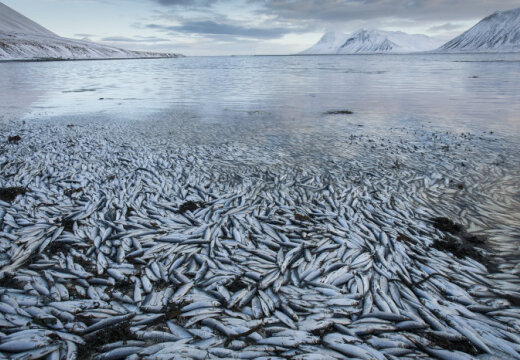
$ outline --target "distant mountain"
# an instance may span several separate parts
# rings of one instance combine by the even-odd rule
[[[480,22],[467,31],[440,47],[439,51],[452,52],[497,52],[520,51],[520,8],[508,11],[496,12],[480,21]]]
[[[133,51],[107,46],[86,41],[63,38],[57,35],[0,2],[0,60],[37,59],[84,59],[125,58],[145,58],[168,57],[177,57],[177,54],[168,54]]]
[[[349,36],[345,34],[340,32],[326,32],[316,44],[300,53],[301,54],[336,54],[339,48],[344,44],[348,37]]]
[[[348,35],[340,32],[327,32],[323,36],[315,45],[300,54],[337,54],[376,53],[408,53],[428,51],[438,48],[442,43],[425,35],[415,34],[409,34],[402,32],[393,32],[377,30],[368,30],[362,29]]]

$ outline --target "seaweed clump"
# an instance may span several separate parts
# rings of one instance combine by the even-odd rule
[[[0,278],[0,287],[14,289],[22,289],[23,285],[17,280],[15,278],[12,274],[8,273],[4,273],[2,278]]]
[[[24,195],[28,190],[27,188],[23,187],[9,187],[5,188],[0,188],[0,200],[8,202],[11,202],[15,200],[16,196],[20,195]]]
[[[485,239],[475,235],[468,234],[463,226],[463,225],[456,223],[445,217],[439,217],[431,219],[435,228],[445,233],[446,237],[441,240],[437,240],[433,243],[432,247],[438,250],[449,252],[459,258],[469,257],[482,263],[489,268],[490,264],[488,260],[483,255],[476,246],[485,244]]]
[[[85,344],[79,345],[78,348],[78,360],[83,360],[92,359],[95,353],[104,345],[120,341],[137,340],[130,330],[130,326],[129,322],[123,322],[118,324],[117,324],[95,332],[84,337]]]
[[[64,226],[64,230],[69,232],[74,233],[74,231],[73,229],[75,221],[69,218],[65,218],[61,219],[60,224],[63,228]]]
[[[48,253],[55,255],[59,253],[61,253],[66,254],[69,249],[69,245],[67,244],[62,243],[54,241],[47,246],[45,250]]]
[[[113,288],[118,291],[122,292],[123,293],[127,293],[133,289],[134,287],[134,283],[130,280],[125,278],[125,279],[117,281],[116,282]]]
[[[330,110],[325,112],[324,115],[348,115],[353,114],[353,111],[349,110]]]
[[[18,135],[14,135],[16,136],[9,136],[8,139],[8,143],[15,143],[15,144],[19,142],[20,140],[21,142],[21,137]]]
[[[465,231],[462,225],[460,224],[455,223],[449,219],[444,217],[438,217],[431,220],[433,220],[433,225],[435,228],[440,230],[444,232],[447,232],[451,234],[459,234]]]
[[[180,303],[171,303],[167,305],[165,311],[164,310],[165,319],[170,320],[171,320],[176,324],[183,327],[187,320],[182,314],[182,308],[187,305],[187,303],[183,301]]]
[[[188,211],[192,212],[200,208],[204,207],[205,203],[201,202],[188,201],[180,205],[179,209],[179,213],[183,214]]]
[[[298,214],[300,213],[295,213],[294,216],[295,220],[302,222],[305,221],[312,221],[310,217],[306,215]]]

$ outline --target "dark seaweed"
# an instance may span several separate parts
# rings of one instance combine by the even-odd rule
[[[64,230],[72,233],[74,232],[73,230],[74,220],[66,218],[63,218],[60,223],[61,226],[64,227]]]
[[[247,285],[242,282],[237,278],[235,278],[231,283],[226,286],[227,290],[233,293],[234,293],[247,287]]]
[[[477,245],[484,247],[486,242],[485,238],[467,233],[465,228],[460,224],[454,222],[447,218],[441,217],[431,219],[435,228],[445,233],[445,238],[441,240],[437,240],[433,243],[432,247],[438,250],[449,252],[459,258],[469,257],[481,263],[487,267],[490,272],[496,270],[496,265],[492,264],[488,259],[483,256],[482,251],[475,247]]]
[[[16,136],[9,136],[8,138],[8,142],[11,143],[19,143],[17,142],[21,141],[21,137],[18,135],[14,135]]]
[[[55,242],[50,243],[45,249],[45,252],[50,254],[54,254],[61,253],[66,254],[69,248],[69,245],[67,244],[62,243],[54,241]]]
[[[179,208],[179,213],[183,214],[188,211],[192,212],[196,210],[205,206],[206,205],[202,202],[186,201],[188,202],[183,203]]]
[[[432,219],[433,221],[433,226],[438,229],[444,232],[447,232],[453,234],[459,234],[463,232],[464,231],[464,227],[460,224],[455,223],[449,219],[444,217],[439,217]]]
[[[23,287],[21,283],[15,279],[14,278],[11,274],[6,273],[2,276],[4,277],[0,279],[0,287],[8,288],[13,289],[22,289]]]
[[[311,218],[309,216],[303,215],[296,213],[294,215],[295,220],[300,221],[311,221]]]
[[[11,202],[15,200],[16,196],[21,195],[23,195],[30,190],[24,187],[9,187],[7,188],[0,188],[0,200],[8,202]]]
[[[78,360],[83,360],[92,359],[101,346],[120,341],[137,340],[130,330],[130,324],[127,322],[123,322],[95,332],[84,337],[85,344],[78,346]]]
[[[127,293],[132,290],[134,289],[134,283],[131,281],[127,279],[123,279],[125,280],[117,281],[116,282],[113,288],[118,291],[122,292],[123,293]]]
[[[348,115],[353,114],[353,112],[349,110],[332,110],[324,112],[324,115]]]
[[[182,307],[186,306],[187,304],[186,302],[182,302],[178,304],[176,303],[169,303],[166,308],[165,313],[165,317],[167,320],[171,320],[176,324],[180,326],[182,326],[186,323],[187,319],[182,316],[182,310],[181,312]]]

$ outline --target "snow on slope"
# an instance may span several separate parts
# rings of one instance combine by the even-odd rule
[[[407,53],[427,51],[435,49],[442,44],[440,42],[425,35],[415,34],[409,34],[402,32],[393,32],[377,30],[369,30],[361,29],[349,35],[338,32],[327,32],[315,45],[300,54],[344,54],[367,53]]]
[[[455,52],[485,52],[489,51],[496,52],[520,51],[520,8],[501,12],[496,12],[482,20],[470,29],[442,46],[438,51]]]
[[[98,44],[92,42],[62,38],[12,9],[1,3],[0,4],[0,60],[39,59],[93,59],[110,58],[175,57],[180,56],[175,54],[168,54],[132,51]]]
[[[57,35],[48,30],[24,16],[5,5],[0,2],[0,32],[9,33],[28,34],[44,36],[57,36]]]
[[[348,37],[349,36],[345,34],[340,32],[326,32],[322,37],[316,44],[302,52],[299,54],[335,54],[340,47],[344,44]]]
[[[116,58],[133,58],[176,57],[180,55],[146,52],[132,51],[98,44],[86,41],[75,40],[58,37],[46,37],[34,35],[13,35],[0,32],[0,60],[42,59],[93,59]]]
[[[430,37],[426,35],[420,34],[409,34],[402,32],[386,32],[380,31],[381,33],[386,34],[387,38],[391,41],[399,46],[401,48],[396,52],[420,52],[429,51],[438,48],[442,42],[442,41]]]

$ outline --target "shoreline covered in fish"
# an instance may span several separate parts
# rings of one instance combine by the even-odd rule
[[[516,160],[499,151],[474,151],[493,142],[494,136],[447,133],[423,128],[406,135],[404,130],[390,130],[386,136],[341,134],[327,142],[337,152],[327,157],[302,154],[297,136],[285,147],[267,145],[257,139],[184,144],[160,129],[80,122],[76,123],[38,123],[2,125],[2,134],[20,138],[0,144],[0,189],[11,189],[0,202],[0,358],[29,359],[174,359],[238,358],[301,359],[415,359],[420,358],[465,359],[520,359],[520,287],[518,262],[489,261],[500,250],[493,248],[493,238],[519,234],[514,210],[520,200],[506,190],[518,185],[518,174],[508,172],[507,163]],[[504,192],[483,190],[481,176]],[[463,245],[472,251],[456,253]]]

